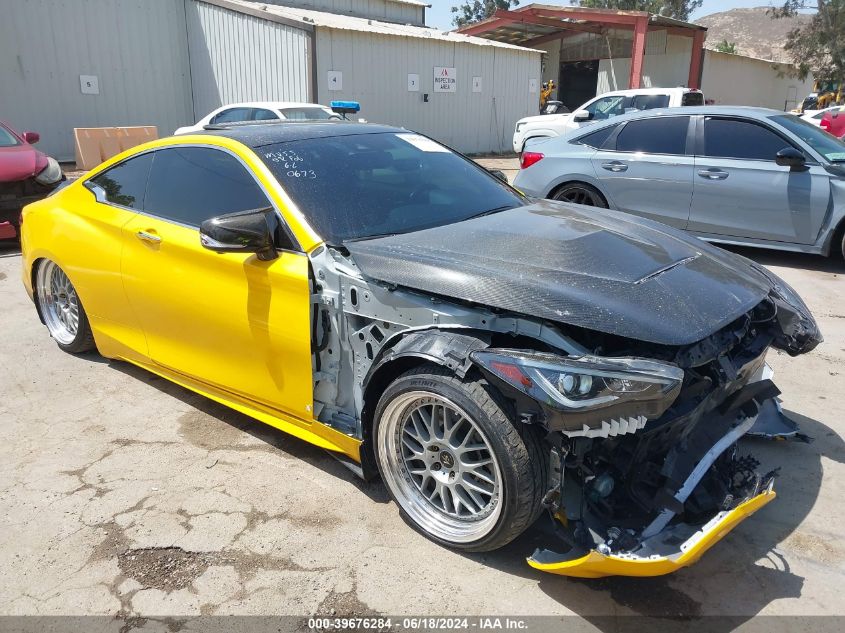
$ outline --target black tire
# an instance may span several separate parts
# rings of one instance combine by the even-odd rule
[[[833,236],[831,244],[830,255],[841,260],[845,260],[845,219],[840,224]]]
[[[484,379],[480,377],[461,379],[444,368],[433,365],[423,365],[401,375],[392,382],[381,396],[375,412],[373,433],[376,459],[380,473],[390,494],[406,521],[424,536],[442,545],[463,551],[478,552],[494,550],[504,546],[518,536],[536,520],[542,510],[541,503],[548,477],[548,461],[542,438],[537,428],[513,420],[500,396]],[[457,405],[481,431],[498,464],[501,480],[499,487],[497,517],[487,532],[473,540],[458,542],[434,534],[407,512],[394,488],[397,485],[411,486],[411,476],[407,471],[390,473],[386,472],[391,467],[386,445],[390,440],[380,441],[380,432],[396,424],[385,414],[391,404],[420,392],[429,392]],[[432,505],[426,512],[443,512]]]
[[[49,281],[46,277],[56,271],[68,279],[59,266],[50,260],[43,259],[38,261],[34,276],[34,296],[39,314],[47,327],[59,348],[68,353],[79,354],[96,350],[96,345],[87,315],[79,297],[75,295],[75,290],[67,279],[67,285],[73,292],[76,300],[75,305],[78,310],[78,319],[73,337],[63,340],[53,332],[55,325],[51,316],[51,309],[49,305],[51,293],[46,290],[46,285]]]
[[[570,183],[562,186],[555,190],[550,197],[554,200],[567,202],[600,208],[608,208],[607,202],[603,195],[595,188],[585,183]]]

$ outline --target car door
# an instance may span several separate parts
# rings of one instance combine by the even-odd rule
[[[120,162],[104,170],[82,183],[86,189],[77,189],[76,199],[71,199],[74,221],[69,232],[62,238],[69,248],[73,248],[75,264],[65,264],[80,296],[84,298],[84,307],[89,319],[97,332],[100,351],[107,355],[135,359],[147,357],[147,345],[139,322],[130,305],[122,283],[120,271],[123,243],[122,228],[135,217],[141,207],[153,156],[145,153]]]
[[[198,226],[210,216],[272,206],[264,189],[240,160],[226,150],[211,146],[176,146],[155,151],[142,213],[127,224],[124,231],[123,277],[126,291],[146,335],[151,360],[162,367],[253,402],[306,419],[311,419],[312,389],[308,264],[305,254],[296,251],[291,237],[272,261],[261,261],[253,254],[218,254],[201,247]]]
[[[264,108],[254,108],[252,112],[252,120],[261,121],[279,120],[280,119],[279,115],[271,110]]]
[[[654,219],[679,228],[685,228],[688,222],[692,192],[694,157],[686,150],[691,144],[689,116],[657,116],[628,121],[593,155],[591,162],[602,189],[609,197],[614,208]]]
[[[699,119],[693,198],[688,229],[696,232],[725,236],[807,244],[815,242],[827,211],[830,197],[829,177],[824,168],[809,159],[806,168],[793,170],[776,164],[775,155],[782,149],[795,146],[789,139],[767,125],[750,119],[738,117],[708,116]]]
[[[576,112],[585,111],[590,115],[586,120],[576,120],[574,114],[570,116],[566,128],[567,130],[576,129],[597,122],[606,120],[625,113],[625,109],[630,103],[630,98],[622,95],[607,95],[595,99],[587,104]]]

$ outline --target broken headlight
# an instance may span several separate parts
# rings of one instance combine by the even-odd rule
[[[635,358],[606,358],[590,356],[568,357],[551,354],[502,349],[474,351],[470,357],[474,362],[520,391],[541,403],[562,411],[579,412],[608,407],[619,404],[657,400],[663,401],[663,411],[671,404],[680,389],[684,374],[680,367],[657,361]]]

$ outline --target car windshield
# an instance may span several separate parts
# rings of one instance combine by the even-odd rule
[[[797,136],[813,149],[831,162],[845,162],[845,143],[811,123],[793,115],[780,115],[772,117],[772,120],[792,133]]]
[[[20,144],[19,140],[9,131],[4,127],[0,124],[0,147],[9,147],[16,146]]]
[[[453,223],[525,204],[524,198],[478,165],[428,138],[410,133],[375,133],[308,139],[272,144],[258,148],[258,153],[321,237],[330,244],[341,245],[344,241],[409,232]]]
[[[293,120],[327,120],[332,118],[333,114],[321,108],[311,107],[313,108],[303,107],[296,108],[285,108],[280,110],[286,119]]]

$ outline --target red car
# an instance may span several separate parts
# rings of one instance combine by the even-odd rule
[[[18,133],[4,122],[0,120],[0,239],[10,239],[18,237],[18,227],[20,214],[22,207],[49,194],[65,179],[61,168],[57,161],[34,148],[33,144],[39,141],[39,135],[35,132]]]
[[[824,116],[820,123],[820,127],[824,130],[839,138],[845,137],[845,105],[835,110],[828,111]]]

